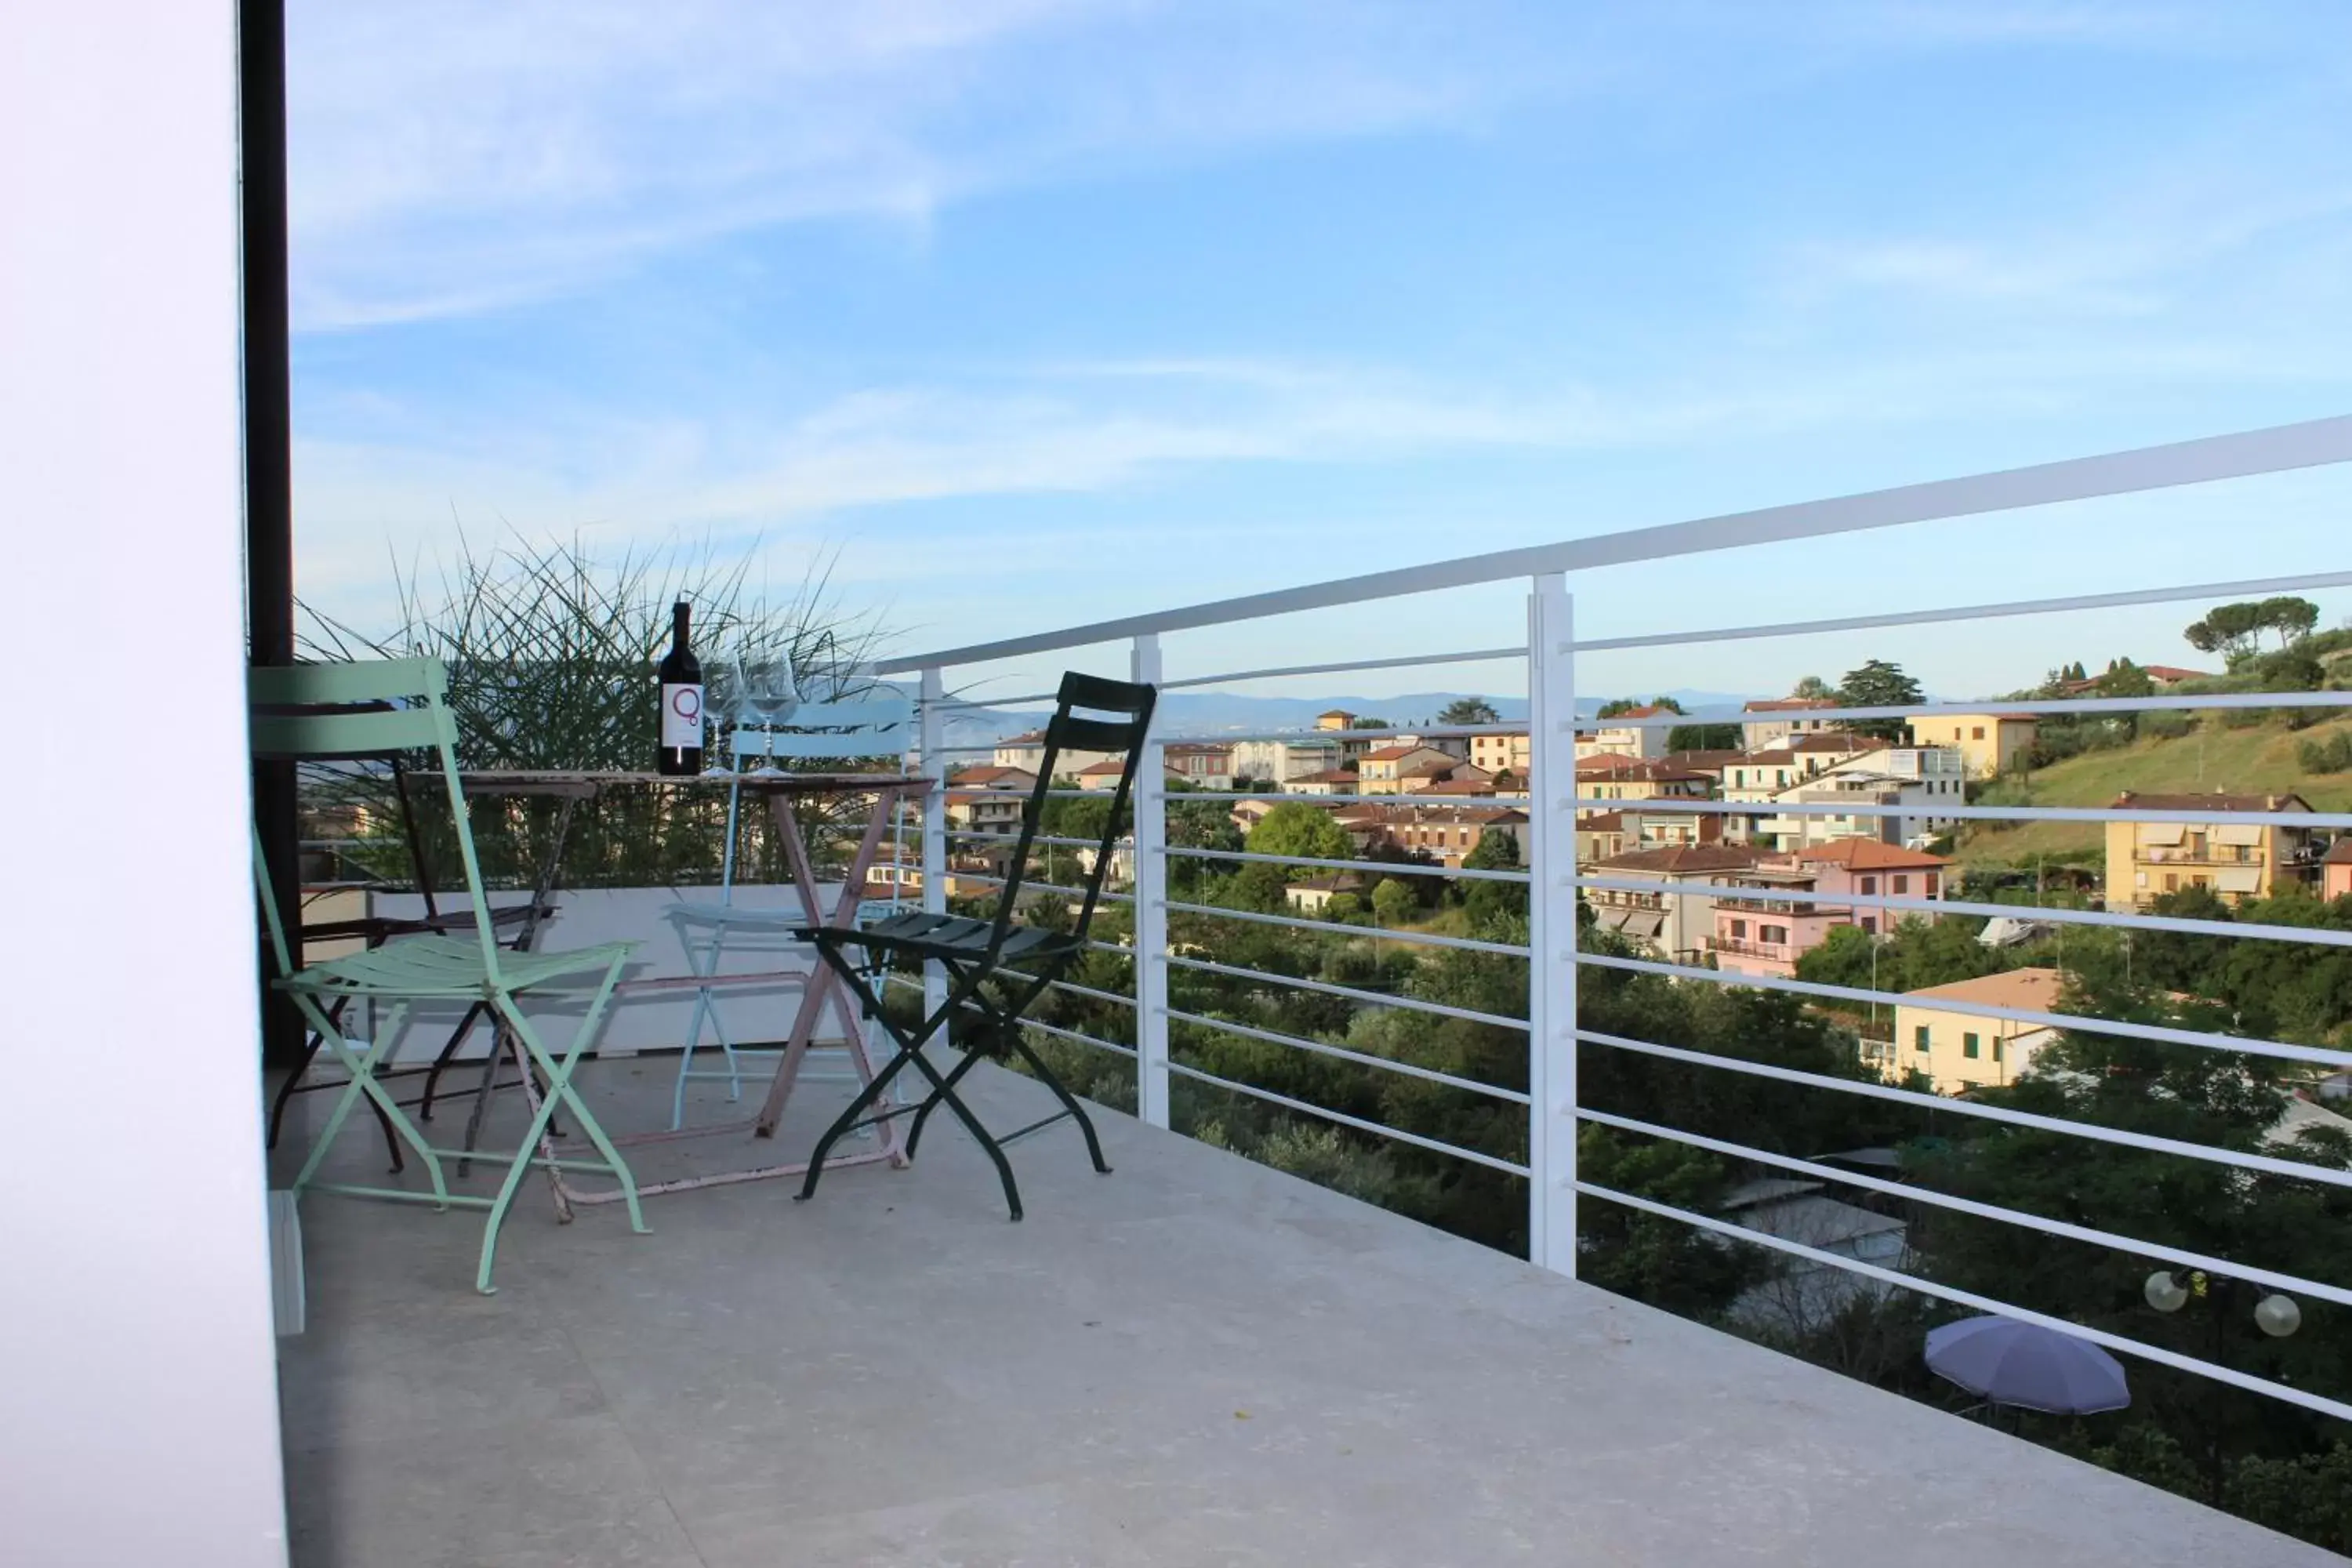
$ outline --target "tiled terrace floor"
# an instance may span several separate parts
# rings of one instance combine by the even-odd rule
[[[1967,1564],[1995,1568],[2319,1563],[2336,1560],[2174,1498],[1517,1263],[1189,1141],[1103,1115],[1115,1176],[1094,1176],[1066,1126],[1015,1148],[1029,1217],[1011,1226],[980,1153],[942,1117],[916,1168],[841,1170],[803,1206],[774,1182],[650,1200],[651,1236],[631,1236],[618,1208],[592,1209],[561,1230],[535,1184],[509,1226],[495,1299],[471,1290],[475,1216],[322,1196],[305,1205],[311,1328],[283,1346],[283,1398],[296,1563],[307,1568],[927,1565],[1351,1564]],[[653,1125],[668,1061],[596,1063],[583,1073],[614,1125]],[[1036,1086],[994,1073],[979,1095],[1004,1126],[1031,1119]],[[373,1128],[354,1128],[341,1152],[352,1173],[381,1167]],[[809,1085],[795,1110],[798,1142],[844,1091]],[[676,1153],[638,1162],[653,1180],[675,1170]]]

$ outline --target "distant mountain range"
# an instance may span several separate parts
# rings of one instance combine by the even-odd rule
[[[1339,696],[1281,698],[1177,691],[1162,695],[1164,727],[1172,733],[1212,736],[1312,728],[1318,714],[1337,708],[1364,719],[1387,719],[1394,728],[1430,724],[1450,702],[1481,694],[1460,692],[1420,692],[1384,697]],[[1051,714],[1049,710],[1023,708],[959,710],[947,724],[946,742],[951,746],[975,746],[1043,726]],[[1693,710],[1735,707],[1750,699],[1746,695],[1679,689],[1664,693],[1643,692],[1639,700],[1664,694]],[[1484,696],[1504,722],[1525,720],[1528,705],[1522,697]],[[1589,718],[1612,698],[1603,693],[1578,702],[1580,717]]]

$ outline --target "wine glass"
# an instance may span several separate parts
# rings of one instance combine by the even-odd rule
[[[716,660],[705,679],[704,708],[707,728],[707,745],[711,760],[706,771],[714,774],[726,774],[733,772],[733,758],[725,730],[741,727],[744,713],[743,683],[735,659],[726,658]]]
[[[747,647],[740,651],[734,662],[740,683],[740,700],[747,710],[759,717],[768,731],[767,763],[753,772],[760,776],[774,776],[782,771],[773,766],[773,728],[797,711],[801,700],[790,657],[782,650],[767,650]]]

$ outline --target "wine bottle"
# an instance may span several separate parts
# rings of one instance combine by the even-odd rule
[[[703,690],[700,666],[690,646],[690,606],[683,598],[674,604],[671,647],[658,667],[660,710],[656,771],[663,775],[695,775],[703,768]]]

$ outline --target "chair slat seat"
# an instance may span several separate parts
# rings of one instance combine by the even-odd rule
[[[501,992],[557,990],[553,983],[569,976],[598,976],[638,945],[628,942],[547,952],[501,952],[496,977],[491,974],[478,939],[433,932],[310,965],[279,982],[284,989],[323,995],[444,998],[490,996]]]
[[[979,962],[986,957],[994,922],[991,921],[921,911],[908,911],[863,929],[805,928],[794,933],[803,941],[823,943],[859,943],[914,958]],[[1003,962],[1062,956],[1084,946],[1081,939],[1030,926],[1010,926],[997,957]]]

